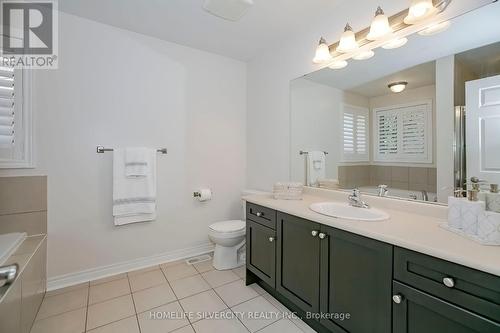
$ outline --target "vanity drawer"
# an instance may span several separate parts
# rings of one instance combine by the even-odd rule
[[[276,229],[276,211],[266,207],[260,206],[252,203],[246,202],[246,218],[258,223],[273,229]]]
[[[421,290],[498,322],[500,322],[500,277],[499,277],[450,262],[401,248],[395,248],[394,255],[394,279]]]

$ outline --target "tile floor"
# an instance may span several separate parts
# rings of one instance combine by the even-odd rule
[[[188,266],[184,261],[151,267],[49,292],[45,296],[32,329],[30,333],[157,333],[175,332],[179,333],[198,332],[228,333],[239,332],[286,333],[315,332],[299,319],[282,315],[290,312],[279,302],[257,285],[245,286],[244,281],[245,267],[224,271],[215,271],[209,261]]]

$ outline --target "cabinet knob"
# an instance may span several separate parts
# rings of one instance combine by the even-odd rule
[[[264,215],[262,212],[257,212],[256,215],[258,217],[260,217]]]
[[[445,277],[444,279],[443,277],[443,283],[446,287],[453,288],[455,285],[455,283],[454,279],[449,277]]]
[[[273,242],[275,239],[275,238],[271,236],[270,238],[269,236],[269,242]]]
[[[314,238],[315,237],[318,235],[318,231],[314,230],[312,232],[311,230],[311,234]]]
[[[319,233],[319,238],[321,239],[325,239],[327,235],[324,233]]]
[[[393,295],[392,298],[393,302],[397,304],[400,304],[403,300],[403,296],[399,294],[395,295]]]

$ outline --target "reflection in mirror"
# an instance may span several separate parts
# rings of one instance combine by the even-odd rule
[[[475,176],[484,181],[484,186],[500,182],[500,52],[500,24],[495,17],[500,16],[499,6],[487,6],[452,20],[449,30],[430,36],[416,34],[408,37],[407,45],[395,50],[376,49],[374,58],[362,61],[350,60],[348,67],[340,70],[326,68],[291,81],[291,176],[293,181],[303,181],[309,186],[350,190],[358,188],[365,193],[383,196],[393,196],[411,200],[446,203],[448,197],[465,184],[468,178]],[[476,33],[477,22],[482,22],[480,39]],[[300,151],[309,152],[301,155]]]

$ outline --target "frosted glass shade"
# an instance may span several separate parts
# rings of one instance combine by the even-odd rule
[[[393,30],[389,24],[389,21],[387,17],[384,13],[380,6],[377,10],[376,15],[371,24],[369,34],[367,35],[367,39],[372,41],[376,40],[380,40],[393,32]]]
[[[408,15],[404,20],[404,24],[414,24],[427,18],[437,13],[437,9],[434,6],[432,0],[412,0]]]
[[[342,53],[346,53],[351,52],[359,48],[359,46],[356,40],[355,34],[349,24],[347,24],[341,37],[338,47],[337,47],[336,51]]]
[[[328,62],[332,60],[332,57],[330,53],[329,47],[326,42],[325,38],[321,38],[316,50],[315,57],[313,58],[313,62],[317,64],[322,64]]]

